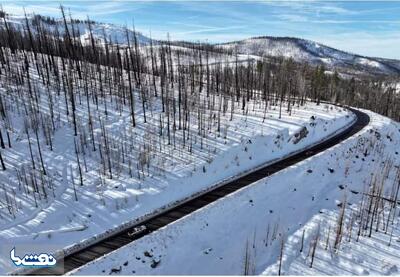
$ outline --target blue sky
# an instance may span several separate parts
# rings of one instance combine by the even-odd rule
[[[70,1],[2,1],[1,4],[8,13],[21,13],[23,8],[31,12],[60,17],[59,3],[70,9],[73,17],[80,18],[90,17],[95,20],[123,25],[132,25],[133,18],[137,29],[147,36],[151,31],[152,38],[166,38],[169,32],[171,39],[216,42],[222,42],[242,39],[262,35],[299,37],[314,40],[336,48],[364,55],[400,59],[400,1],[394,1],[289,1],[165,1],[161,2],[151,1]]]

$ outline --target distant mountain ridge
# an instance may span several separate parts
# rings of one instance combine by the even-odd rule
[[[388,59],[364,56],[350,53],[340,50],[309,40],[291,37],[283,37],[261,36],[237,41],[215,44],[218,48],[222,48],[240,54],[245,54],[259,56],[269,56],[291,58],[295,61],[300,62],[306,62],[313,65],[323,65],[329,70],[333,70],[340,69],[340,71],[351,74],[367,74],[396,75],[400,75],[400,60]],[[127,28],[111,24],[102,23],[91,21],[93,37],[100,42],[104,42],[105,38],[113,43],[123,45],[127,45],[127,31],[132,45],[135,32],[139,44],[142,45],[149,45],[151,41],[158,44],[158,41],[154,40],[140,33]],[[37,15],[28,15],[29,24],[35,25],[40,19],[42,27],[54,32],[57,27],[61,36],[64,32],[64,23],[62,19],[55,19],[48,17]],[[90,43],[90,34],[87,20],[67,20],[68,29],[72,30],[72,24],[75,31],[83,43]],[[14,28],[25,28],[25,17],[6,15],[7,22]],[[4,28],[4,21],[0,19],[0,28]]]
[[[280,56],[286,58],[291,58],[296,61],[301,62],[307,62],[315,65],[319,64],[328,67],[326,68],[343,67],[358,71],[365,71],[370,73],[389,74],[400,74],[400,61],[390,59],[367,57],[361,55],[353,54],[340,50],[312,41],[304,39],[289,37],[277,37],[263,36],[237,41],[219,44],[221,47],[236,51],[240,54],[245,54],[261,56]]]

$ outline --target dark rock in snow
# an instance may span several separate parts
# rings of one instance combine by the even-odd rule
[[[120,273],[122,269],[121,265],[119,268],[112,268],[110,271],[109,275],[113,274],[114,273]]]
[[[147,251],[145,251],[144,254],[144,256],[148,257],[152,257],[154,256]]]
[[[303,127],[298,133],[294,134],[293,144],[296,144],[300,142],[303,138],[307,137],[308,133],[309,133],[306,127]]]
[[[153,259],[151,264],[151,268],[155,268],[160,264],[161,260],[157,261]]]

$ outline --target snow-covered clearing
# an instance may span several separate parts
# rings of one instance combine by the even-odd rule
[[[383,185],[382,192],[386,197],[396,185],[400,162],[400,124],[371,112],[367,113],[372,117],[369,126],[356,135],[328,150],[278,173],[257,182],[209,205],[169,225],[79,269],[71,274],[108,274],[115,268],[121,274],[214,274],[278,274],[280,249],[283,242],[282,274],[398,274],[396,266],[400,264],[399,220],[397,211],[386,235],[379,226],[379,233],[375,232],[375,224],[371,239],[364,229],[358,243],[354,241],[357,235],[357,223],[351,232],[345,231],[337,252],[332,250],[336,232],[331,233],[328,250],[324,249],[326,241],[324,234],[330,226],[335,230],[337,219],[333,219],[344,204],[347,210],[356,210],[373,177]],[[309,269],[310,257],[304,258],[310,251],[311,242],[318,228],[322,237],[317,245],[313,270]],[[303,255],[299,252],[303,226],[305,230]],[[386,217],[379,213],[378,222],[386,222]],[[393,236],[390,246],[386,246],[391,232]],[[349,233],[354,237],[348,242]],[[348,221],[349,213],[344,216]]]
[[[399,275],[400,271],[400,222],[397,214],[397,219],[391,227],[386,231],[374,232],[372,236],[360,236],[357,242],[357,237],[358,229],[353,229],[351,238],[348,232],[342,240],[342,245],[336,253],[333,247],[334,235],[334,231],[339,215],[339,211],[323,210],[323,213],[315,215],[305,226],[297,231],[289,237],[283,251],[282,272],[286,275]],[[279,261],[266,269],[262,274],[265,275],[277,275],[279,268]],[[319,237],[312,268],[311,265],[311,255],[309,251],[315,242],[316,235],[319,229]],[[346,215],[346,226],[350,226],[351,218],[351,212],[355,213],[358,205],[354,205]],[[303,231],[305,229],[304,250],[300,253],[300,248]],[[329,242],[327,245],[328,233],[329,228],[330,230]],[[353,224],[353,228],[358,227]]]
[[[166,141],[167,116],[161,117],[161,106],[159,98],[148,99],[146,124],[139,93],[135,94],[137,127],[132,128],[129,109],[118,96],[118,88],[104,86],[104,90],[114,92],[106,98],[99,97],[97,104],[90,92],[87,101],[84,92],[75,93],[78,136],[74,136],[71,115],[67,115],[64,94],[52,89],[57,85],[44,87],[38,78],[33,67],[31,72],[37,103],[24,103],[23,96],[27,91],[17,94],[14,84],[5,81],[0,90],[10,120],[7,124],[12,146],[1,150],[8,170],[0,171],[0,180],[2,184],[2,206],[0,220],[0,245],[46,245],[49,252],[71,247],[77,243],[87,243],[105,232],[131,222],[154,211],[209,187],[223,180],[314,143],[349,124],[353,119],[353,115],[344,109],[323,104],[319,106],[309,103],[302,107],[293,106],[289,115],[284,104],[280,119],[278,106],[269,106],[264,120],[264,104],[249,103],[245,112],[236,107],[231,116],[230,111],[220,115],[220,130],[217,132],[217,113],[213,110],[203,114],[200,120],[205,121],[203,117],[208,117],[207,126],[200,128],[196,112],[200,107],[195,106],[189,120],[191,128],[182,136],[182,130],[171,131],[171,144]],[[29,140],[24,126],[38,121],[28,121],[25,108],[32,115],[41,117],[45,133],[38,132],[46,175],[42,174],[36,135],[33,131],[29,131]],[[0,273],[12,270],[8,254],[8,247],[4,247],[5,254],[0,257]],[[83,177],[81,186],[75,144],[79,155]],[[217,105],[221,99],[204,99],[204,105]],[[297,136],[306,126],[308,134],[297,143]],[[90,108],[94,134],[91,138],[88,108]],[[100,156],[109,150],[107,157],[111,157],[108,166]],[[164,126],[163,137],[159,135],[159,125]],[[39,192],[32,193],[31,184]],[[36,169],[32,168],[32,160],[35,160]],[[53,124],[54,132],[47,129]],[[226,110],[231,111],[229,102]]]

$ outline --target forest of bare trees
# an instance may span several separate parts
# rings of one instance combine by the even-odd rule
[[[264,120],[272,107],[279,109],[279,116],[284,112],[291,114],[292,109],[304,105],[309,101],[326,101],[370,109],[400,121],[400,95],[396,93],[390,79],[340,78],[338,73],[326,74],[324,66],[315,67],[280,58],[264,57],[258,61],[239,59],[237,53],[230,53],[206,44],[173,43],[168,40],[163,42],[152,40],[149,45],[141,45],[135,33],[126,29],[126,45],[115,44],[111,37],[104,36],[100,41],[92,32],[94,22],[90,20],[80,21],[74,20],[61,8],[62,21],[36,16],[33,21],[26,17],[24,26],[17,30],[8,22],[6,16],[1,16],[0,39],[0,81],[3,87],[0,96],[0,113],[1,117],[0,136],[0,160],[3,171],[8,169],[1,151],[13,148],[11,136],[28,140],[29,154],[26,158],[30,162],[13,169],[17,175],[20,191],[32,196],[35,203],[54,194],[54,181],[42,156],[44,146],[52,152],[55,131],[67,123],[72,126],[78,183],[73,186],[84,186],[84,176],[88,169],[87,158],[98,155],[99,161],[98,172],[105,178],[113,179],[123,171],[140,179],[145,178],[151,165],[162,175],[164,165],[154,163],[169,155],[192,153],[194,144],[205,151],[213,151],[212,145],[206,145],[208,137],[225,137],[227,128],[226,123],[239,112],[243,115],[251,114],[256,108],[264,110]],[[111,113],[129,114],[129,122],[125,122],[129,127],[116,136],[104,126]],[[16,134],[10,117],[17,112],[23,119],[24,132]],[[80,37],[79,24],[84,24],[90,31],[89,40],[83,41]],[[9,196],[7,201],[10,214],[14,215],[19,206]],[[14,191],[6,191],[6,195],[16,195]],[[57,28],[45,28],[49,24]]]

